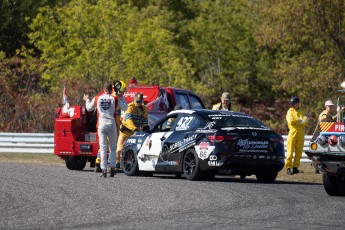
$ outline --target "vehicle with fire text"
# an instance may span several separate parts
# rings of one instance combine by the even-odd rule
[[[285,158],[283,137],[272,130],[256,119],[243,113],[230,111],[206,110],[177,110],[171,112],[157,123],[149,132],[138,132],[128,139],[123,150],[121,161],[123,172],[129,176],[151,173],[166,173],[185,176],[187,180],[212,179],[216,174],[233,175],[239,175],[243,180],[246,176],[255,175],[259,182],[269,183],[275,180],[279,171],[283,168]]]
[[[314,167],[322,173],[324,188],[327,193],[331,196],[345,196],[345,143],[344,120],[344,101],[345,91],[345,86],[343,82],[341,90],[336,90],[335,93],[338,97],[337,102],[338,113],[337,114],[337,120],[334,122],[319,122],[312,138],[309,144],[309,150],[305,151],[308,157],[312,160]]]

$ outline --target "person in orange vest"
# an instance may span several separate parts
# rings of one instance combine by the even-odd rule
[[[303,149],[304,143],[304,138],[305,132],[304,130],[308,122],[308,118],[304,114],[300,112],[300,102],[299,97],[295,96],[291,98],[290,103],[291,106],[286,115],[286,120],[288,125],[289,131],[287,139],[287,155],[286,159],[285,166],[287,170],[287,174],[290,175],[299,173],[303,172],[297,169],[300,165],[300,160],[302,156]],[[294,160],[292,160],[294,154]]]
[[[119,100],[119,98],[115,96],[111,95],[112,91],[112,84],[106,82],[103,87],[104,92],[96,96],[90,101],[90,100],[87,94],[84,94],[83,98],[86,102],[86,111],[94,111],[96,108],[98,121],[97,122],[97,130],[99,139],[101,162],[102,177],[107,177],[107,167],[108,163],[107,154],[107,137],[109,141],[109,147],[110,151],[109,155],[110,165],[110,177],[114,177],[115,173],[115,165],[116,143],[117,138],[116,121],[115,123],[116,115],[115,111],[118,104],[122,110],[126,110],[127,106],[126,102],[123,99]]]

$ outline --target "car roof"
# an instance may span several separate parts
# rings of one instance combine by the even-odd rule
[[[250,117],[250,116],[244,113],[240,112],[231,111],[219,110],[201,109],[183,109],[181,110],[174,110],[169,113],[169,115],[172,114],[178,114],[183,113],[192,114],[196,114],[204,116],[215,115],[220,114],[237,115],[244,115]]]

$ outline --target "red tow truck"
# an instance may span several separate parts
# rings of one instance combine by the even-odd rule
[[[97,117],[95,113],[86,111],[85,106],[77,105],[75,106],[70,106],[67,113],[63,113],[63,108],[56,109],[54,124],[54,154],[64,160],[67,168],[71,170],[83,170],[88,162],[90,162],[90,167],[95,167],[95,162],[99,147],[96,127]],[[141,92],[144,96],[144,103],[148,108],[149,112],[148,114],[150,128],[161,118],[166,116],[177,104],[181,105],[183,109],[201,109],[205,108],[203,103],[199,97],[193,92],[188,90],[177,88],[135,84],[129,84],[127,87],[127,92],[124,93],[124,97],[127,103],[132,102],[135,92]]]

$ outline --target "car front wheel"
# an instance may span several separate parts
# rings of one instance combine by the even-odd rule
[[[123,173],[124,173],[129,176],[134,176],[139,175],[139,171],[138,164],[137,155],[132,149],[128,148],[123,152],[122,157]]]
[[[185,154],[183,160],[183,171],[186,178],[186,179],[191,180],[198,180],[200,177],[201,173],[199,167],[199,160],[195,150],[191,149],[189,149]]]

